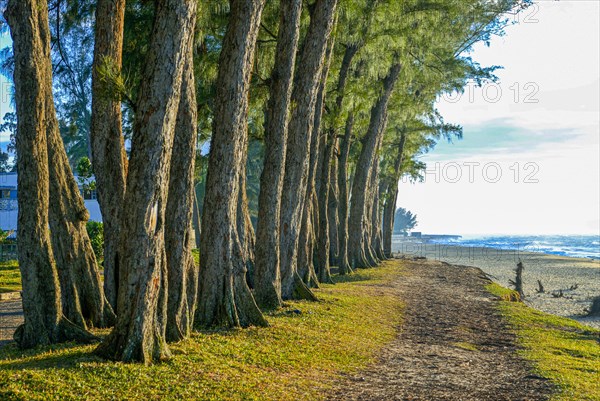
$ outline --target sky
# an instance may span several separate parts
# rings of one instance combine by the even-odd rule
[[[464,138],[451,144],[441,143],[432,151],[420,159],[428,164],[424,183],[400,182],[397,205],[409,209],[418,216],[418,225],[414,230],[429,234],[490,235],[497,234],[520,235],[582,234],[600,235],[600,101],[599,74],[600,1],[540,1],[518,17],[518,23],[507,28],[505,36],[493,38],[490,47],[476,46],[472,57],[484,66],[499,65],[505,67],[497,72],[500,82],[483,88],[467,87],[463,96],[447,95],[440,98],[437,106],[447,122],[463,125]]]
[[[2,121],[2,119],[5,114],[6,113],[13,110],[13,108],[10,103],[11,84],[9,82],[4,76],[0,75],[0,124]],[[9,141],[9,134],[4,132],[0,132],[0,148],[6,151],[6,145]],[[8,34],[0,35],[0,49],[10,45],[11,42]]]

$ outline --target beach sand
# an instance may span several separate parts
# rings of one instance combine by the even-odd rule
[[[515,250],[506,250],[478,247],[469,247],[440,244],[428,244],[415,240],[394,240],[392,252],[414,257],[424,257],[453,264],[479,267],[501,286],[510,287],[509,280],[515,280],[515,269],[519,260],[523,261],[524,269],[523,276],[525,299],[526,304],[544,312],[574,319],[592,327],[600,328],[600,317],[585,317],[594,297],[600,296],[600,260],[576,258]],[[546,290],[542,293],[537,293],[539,279]]]

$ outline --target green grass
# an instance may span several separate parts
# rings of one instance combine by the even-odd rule
[[[138,364],[127,364],[103,361],[91,353],[94,346],[59,345],[24,352],[11,345],[0,349],[0,400],[37,400],[99,399],[138,400],[199,399],[212,400],[315,400],[324,398],[325,394],[340,378],[340,374],[354,372],[371,362],[376,352],[395,337],[395,328],[401,321],[402,303],[393,294],[390,281],[402,275],[401,263],[397,261],[384,263],[381,268],[365,270],[346,278],[338,277],[337,285],[324,285],[316,292],[321,302],[291,302],[285,309],[267,315],[271,327],[195,334],[191,339],[170,346],[175,356],[169,361],[148,367]]]
[[[528,307],[521,303],[503,301],[499,302],[501,311],[507,318],[516,333],[520,343],[524,347],[522,354],[525,358],[533,362],[539,374],[550,379],[558,386],[560,391],[553,399],[558,400],[600,400],[600,330],[592,329],[573,320],[543,313]],[[510,296],[511,291],[496,284],[489,284],[488,289],[491,293],[504,299]]]
[[[17,261],[12,260],[14,261],[0,262],[0,293],[19,291],[21,290],[21,286],[20,273]]]

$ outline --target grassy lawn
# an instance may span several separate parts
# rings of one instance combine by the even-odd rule
[[[17,261],[13,260],[14,261],[0,262],[0,293],[10,292],[15,291],[21,291],[21,286],[20,273]]]
[[[401,301],[394,296],[387,283],[402,275],[401,262],[391,261],[383,264],[381,268],[364,270],[347,278],[336,277],[338,285],[323,285],[316,292],[322,302],[292,302],[284,309],[268,315],[271,327],[195,334],[191,339],[170,346],[175,356],[170,361],[148,367],[137,364],[126,364],[103,361],[91,354],[94,346],[61,345],[30,351],[20,351],[13,344],[0,349],[0,400],[112,399],[127,400],[203,399],[208,400],[315,400],[324,398],[325,392],[334,385],[342,373],[354,372],[372,361],[375,352],[394,337],[396,325],[400,323],[402,307]]]
[[[550,379],[559,386],[560,392],[554,400],[600,400],[600,330],[596,330],[581,324],[573,320],[543,313],[528,307],[522,303],[502,301],[500,305],[501,311],[508,319],[524,348],[522,352],[523,356],[533,362],[540,375]],[[492,293],[505,299],[512,291],[495,284],[490,284],[487,289]]]

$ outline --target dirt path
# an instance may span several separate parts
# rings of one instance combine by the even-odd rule
[[[13,301],[0,301],[0,346],[12,341],[14,332],[18,326],[23,322],[23,315],[21,301],[20,299]]]
[[[552,392],[552,386],[548,381],[533,374],[528,363],[519,357],[516,352],[515,337],[507,329],[504,322],[495,309],[495,300],[483,288],[488,282],[479,269],[453,266],[433,261],[414,261],[406,263],[407,276],[397,283],[399,295],[406,304],[404,321],[397,338],[381,354],[377,363],[366,370],[345,380],[330,400],[446,400],[461,401],[468,400],[487,401],[546,400]]]

